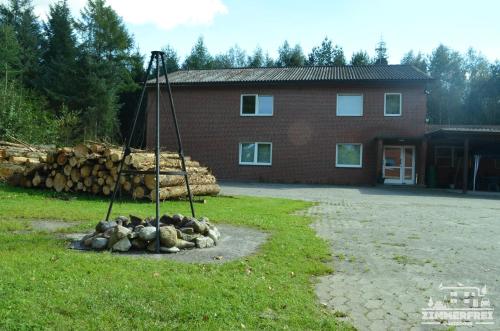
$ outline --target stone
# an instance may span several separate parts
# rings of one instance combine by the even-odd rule
[[[183,221],[185,217],[181,214],[174,214],[172,217],[173,222],[176,222],[173,224],[179,224]]]
[[[208,230],[208,226],[203,222],[199,222],[198,220],[191,218],[190,217],[189,221],[184,224],[184,227],[192,227],[195,233],[199,233],[205,235]]]
[[[152,241],[147,245],[146,249],[151,252],[156,252],[156,241]]]
[[[133,248],[140,250],[144,250],[146,248],[147,244],[147,242],[142,240],[138,238],[131,240],[131,244]]]
[[[160,247],[160,252],[167,253],[176,253],[180,251],[180,249],[179,248],[174,246],[175,247]]]
[[[168,225],[174,225],[174,226],[178,224],[180,222],[176,219],[167,214],[165,214],[160,217],[160,223],[162,223]]]
[[[137,231],[132,231],[132,232],[128,234],[128,238],[130,239],[133,239],[138,238],[139,234]]]
[[[186,234],[194,234],[194,229],[190,227],[181,227],[183,228],[178,229],[182,232]]]
[[[191,242],[180,239],[177,239],[175,246],[176,247],[180,249],[187,249],[194,248],[196,246],[194,242]]]
[[[114,231],[114,228],[111,228],[107,230],[103,233],[102,232],[102,237],[109,239]]]
[[[195,239],[201,236],[200,234],[188,234],[181,232],[181,239],[182,239],[186,241],[194,242]]]
[[[94,237],[92,240],[91,247],[96,250],[101,250],[106,248],[108,243],[108,239],[107,238],[99,237]]]
[[[139,217],[132,215],[130,215],[130,223],[135,227],[139,226],[140,225],[144,224],[144,220]]]
[[[207,236],[211,238],[214,242],[216,246],[217,244],[217,242],[219,238],[220,232],[219,235],[214,230],[210,229],[209,228]]]
[[[139,232],[142,228],[146,227],[143,225],[138,225],[134,227],[134,231]]]
[[[125,237],[121,239],[112,246],[112,250],[115,251],[125,252],[129,250],[131,247],[132,246],[131,243],[127,237]]]
[[[199,236],[201,237],[196,238],[195,240],[195,244],[197,248],[209,248],[214,246],[215,244],[215,242],[209,237]]]
[[[126,227],[130,222],[129,218],[128,218],[125,216],[118,216],[115,220],[115,222],[119,225],[125,226]]]
[[[112,230],[114,230],[111,234],[111,235],[108,242],[108,247],[111,248],[113,247],[115,243],[128,236],[131,231],[131,230],[123,226],[119,225],[118,225]]]
[[[146,226],[139,231],[139,238],[145,241],[149,241],[155,239],[156,237],[156,228],[151,226]]]
[[[84,246],[90,247],[92,245],[92,241],[96,236],[97,238],[98,233],[94,233],[86,235],[81,239],[81,241]]]
[[[162,246],[167,247],[171,247],[175,246],[177,239],[177,233],[174,227],[172,226],[165,226],[161,228],[160,229],[160,241]]]
[[[100,221],[96,226],[95,231],[96,229],[96,232],[102,233],[108,230],[117,226],[117,223],[114,221],[107,221],[109,222],[104,221]]]

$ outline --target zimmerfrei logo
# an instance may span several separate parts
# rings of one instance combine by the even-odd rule
[[[422,308],[422,324],[427,325],[444,325],[457,326],[490,325],[494,324],[493,314],[494,310],[487,296],[488,291],[485,284],[483,287],[465,286],[459,283],[458,286],[444,286],[440,283],[439,291],[444,292],[442,300],[434,299],[430,297],[426,308]]]

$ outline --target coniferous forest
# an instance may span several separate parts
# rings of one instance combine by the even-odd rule
[[[32,0],[9,0],[0,6],[0,140],[13,137],[30,143],[55,144],[70,144],[86,139],[122,142],[130,124],[138,96],[139,83],[144,77],[145,56],[120,17],[104,0],[88,0],[78,17],[73,17],[65,0],[53,1],[46,19],[41,19],[34,14]],[[429,55],[409,50],[401,60],[401,64],[410,64],[428,73],[435,79],[428,87],[428,121],[435,124],[500,124],[500,61],[490,62],[478,50],[470,49],[464,54],[440,44]],[[167,56],[167,70],[245,67],[338,65],[386,65],[389,51],[383,40],[376,45],[373,55],[364,50],[357,51],[348,60],[342,48],[327,37],[306,54],[299,44],[292,45],[285,41],[279,46],[276,59],[259,47],[249,54],[236,44],[226,52],[212,55],[201,36],[186,57],[181,58],[173,45],[161,45]],[[140,138],[134,144],[141,145]]]

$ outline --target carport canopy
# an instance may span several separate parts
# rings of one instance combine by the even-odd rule
[[[480,163],[480,159],[484,157],[493,158],[500,158],[500,150],[499,146],[500,142],[500,126],[455,126],[451,127],[440,127],[427,133],[426,136],[429,141],[436,141],[440,140],[463,144],[464,151],[463,164],[463,192],[466,193],[468,186],[468,174],[469,154],[471,154],[470,145],[478,146],[471,151],[474,157],[474,177],[473,189],[475,189],[477,171]]]

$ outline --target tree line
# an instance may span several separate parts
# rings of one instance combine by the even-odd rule
[[[141,54],[133,37],[127,30],[120,16],[103,0],[88,0],[78,17],[73,17],[66,0],[60,0],[51,4],[46,20],[41,20],[34,13],[32,0],[10,0],[0,6],[0,139],[11,136],[30,142],[68,144],[84,139],[107,139],[122,142],[130,124],[138,94],[138,83],[143,79],[145,56]],[[465,55],[440,44],[431,54],[408,52],[401,60],[401,64],[410,64],[431,75],[435,80],[429,85],[428,116],[430,123],[449,124],[500,124],[500,62],[491,63],[472,48]],[[278,48],[277,57],[273,58],[259,47],[249,54],[236,45],[225,52],[211,55],[201,36],[183,61],[171,44],[164,47],[167,58],[167,71],[172,72],[181,69],[210,69],[240,67],[266,67],[340,65],[387,65],[387,45],[382,41],[378,43],[373,56],[364,50],[358,50],[348,60],[342,48],[327,37],[306,55],[299,44],[292,45],[286,40]],[[142,144],[140,138],[135,144]]]

